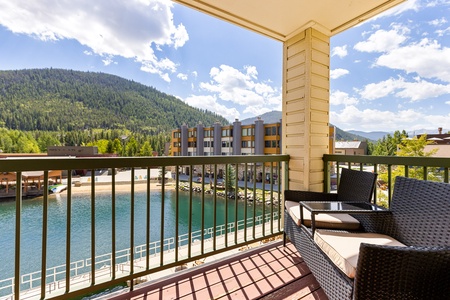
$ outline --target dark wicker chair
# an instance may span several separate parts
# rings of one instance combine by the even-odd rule
[[[360,221],[364,231],[389,235],[408,247],[379,246],[366,244],[361,244],[354,281],[342,273],[316,245],[311,236],[309,228],[297,226],[287,213],[285,213],[285,229],[306,263],[329,298],[338,300],[351,299],[450,299],[450,184],[419,180],[401,177],[397,177],[395,183],[391,206],[391,213],[379,214],[352,215]]]
[[[299,202],[300,201],[325,201],[370,202],[372,198],[377,176],[377,174],[375,173],[342,168],[337,193],[327,193],[293,190],[286,190],[284,194],[286,200]]]

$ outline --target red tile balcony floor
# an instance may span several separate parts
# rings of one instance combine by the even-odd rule
[[[103,297],[103,299],[112,299],[116,300],[129,299],[197,299],[201,300],[214,299],[231,299],[235,300],[246,299],[328,299],[293,245],[289,242],[284,248],[282,242],[278,241],[255,248],[243,251],[237,254],[214,262],[208,263],[181,271],[170,276],[135,286],[134,291],[123,291]]]

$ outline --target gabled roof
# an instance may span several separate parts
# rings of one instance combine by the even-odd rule
[[[299,0],[173,0],[173,1],[187,6],[221,19],[281,41],[285,41],[300,32],[310,27],[314,28],[329,36],[332,36],[372,17],[406,0],[402,0]]]
[[[364,142],[358,141],[336,141],[335,144],[335,149],[355,149],[362,148],[362,143]]]

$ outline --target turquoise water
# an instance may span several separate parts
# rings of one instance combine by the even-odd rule
[[[41,270],[42,250],[42,230],[43,198],[24,200],[21,218],[21,275]],[[65,264],[66,258],[66,232],[67,200],[65,195],[53,195],[49,197],[48,208],[47,268]],[[90,258],[91,246],[91,202],[90,195],[72,195],[71,241],[71,262]],[[14,276],[15,238],[15,201],[0,202],[0,280]],[[111,253],[112,205],[111,195],[104,193],[96,196],[95,203],[95,249],[96,255]],[[177,225],[180,235],[188,232],[189,224],[189,193],[180,192],[178,204],[179,212],[179,220],[177,224],[176,219],[176,190],[165,191],[164,204],[164,238],[174,237]],[[116,194],[116,251],[130,247],[130,226],[131,214],[130,193]],[[134,219],[134,246],[145,244],[146,236],[147,196],[146,192],[137,192],[135,196]],[[152,191],[150,195],[150,241],[160,241],[161,223],[161,211],[162,203],[160,191]],[[216,225],[225,224],[225,212],[228,211],[228,222],[235,222],[235,200],[228,200],[228,206],[223,198],[217,198]],[[201,230],[201,212],[202,202],[200,196],[194,194],[192,201],[192,231]],[[214,203],[212,196],[205,195],[204,209],[205,213],[205,228],[213,227]],[[247,218],[253,217],[253,206],[243,201],[238,201],[238,220],[242,220],[244,216],[244,206],[247,206]],[[262,215],[262,207],[257,204],[256,215]]]

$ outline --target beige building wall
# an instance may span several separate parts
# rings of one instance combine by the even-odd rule
[[[283,126],[282,130],[283,138],[283,154],[290,154],[289,171],[289,189],[298,189],[316,191],[323,191],[323,155],[329,153],[329,78],[330,50],[329,37],[314,29],[309,28],[284,43],[283,58]]]

